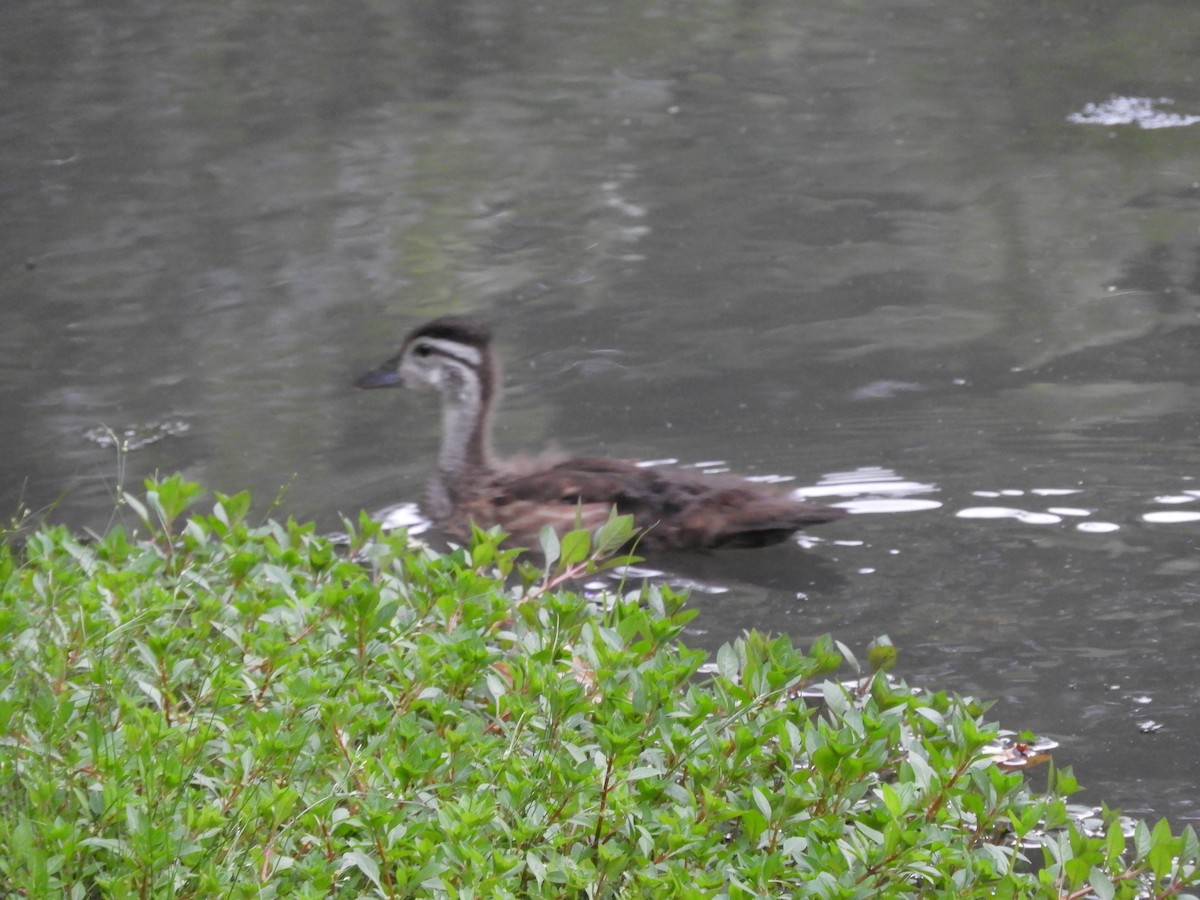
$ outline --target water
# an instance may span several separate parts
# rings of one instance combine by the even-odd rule
[[[1194,822],[1200,625],[1196,413],[1200,399],[1197,127],[1185,123],[1200,110],[1192,41],[1200,11],[1165,0],[1116,4],[930,0],[884,4],[696,3],[289,5],[44,4],[15,0],[0,10],[0,230],[1,514],[54,505],[53,519],[98,529],[110,520],[116,486],[175,469],[224,492],[250,488],[261,505],[336,528],[339,514],[417,499],[437,445],[437,416],[422,398],[353,391],[349,384],[427,315],[475,314],[496,330],[509,385],[496,436],[501,450],[542,447],[713,463],[852,506],[862,514],[814,532],[815,546],[672,560],[664,567],[699,584],[692,641],[711,648],[751,627],[791,632],[801,644],[828,631],[859,652],[884,632],[900,647],[900,674],[914,684],[996,698],[995,719],[1060,740],[1055,756],[1089,787],[1083,800]],[[1172,116],[1163,129],[1096,116],[1099,108]],[[102,428],[131,437],[137,448],[119,457]]]

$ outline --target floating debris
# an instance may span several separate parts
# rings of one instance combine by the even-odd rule
[[[1049,751],[1059,746],[1058,742],[1045,738],[1032,738],[1024,739],[1010,732],[1002,732],[998,739],[982,749],[982,753],[1001,769],[1010,770],[1020,769],[1042,764],[1050,760],[1051,756]]]
[[[137,450],[171,436],[181,435],[190,430],[190,424],[182,420],[169,420],[161,422],[151,422],[127,426],[119,430],[104,425],[91,428],[84,432],[84,438],[102,447],[117,447],[124,451]]]
[[[1087,103],[1081,112],[1070,113],[1067,117],[1067,121],[1077,124],[1102,125],[1106,126],[1134,124],[1144,129],[1184,127],[1200,123],[1200,116],[1166,112],[1156,109],[1157,105],[1170,105],[1175,102],[1169,98],[1124,97],[1115,95],[1099,103]]]

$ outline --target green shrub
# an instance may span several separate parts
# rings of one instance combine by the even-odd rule
[[[1196,835],[1138,824],[1128,839],[1112,813],[1103,834],[1085,835],[1066,814],[1070,772],[1052,773],[1046,794],[1032,794],[1021,774],[999,770],[982,750],[996,733],[975,701],[892,686],[880,671],[845,685],[825,680],[843,661],[827,637],[803,654],[786,638],[749,634],[718,652],[714,672],[700,672],[706,657],[678,640],[689,613],[666,587],[648,587],[598,604],[559,590],[628,538],[629,522],[615,518],[596,539],[577,533],[544,540],[545,566],[520,564],[489,535],[478,535],[473,549],[439,557],[361,520],[341,550],[305,524],[248,524],[249,497],[218,495],[210,513],[189,513],[201,490],[176,477],[149,484],[145,501],[127,498],[141,522],[139,535],[116,527],[90,543],[47,525],[0,549],[0,895],[14,897],[526,897],[758,896],[875,897],[1173,897],[1198,884]],[[877,669],[890,664],[895,653],[884,641],[871,657]]]

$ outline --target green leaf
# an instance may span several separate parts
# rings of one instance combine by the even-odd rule
[[[628,782],[660,777],[664,773],[661,768],[653,766],[640,766],[631,770],[626,774],[625,779]]]
[[[913,747],[908,754],[907,763],[913,774],[913,781],[918,788],[923,791],[928,789],[934,778],[934,773],[928,761],[918,752]]]
[[[815,749],[811,754],[811,760],[813,765],[824,778],[831,778],[836,771],[841,757],[835,750],[828,745],[824,745]]]
[[[144,504],[131,494],[127,493],[122,493],[122,502],[130,507],[142,522],[148,525],[152,524],[149,516],[149,512],[147,508]]]
[[[814,641],[808,652],[808,656],[816,661],[816,674],[827,674],[836,670],[842,664],[842,657],[835,648],[832,637],[827,634],[819,637]]]
[[[593,545],[598,555],[606,556],[615,552],[634,540],[637,534],[631,515],[618,515],[615,507],[611,510],[609,518],[604,525],[597,529]]]
[[[251,505],[251,498],[249,493],[244,490],[236,494],[227,496],[219,492],[215,494],[214,515],[226,524],[236,524],[243,521],[248,513]]]
[[[507,694],[507,688],[502,678],[493,672],[488,672],[485,677],[488,690],[494,699],[498,701]]]
[[[854,671],[857,674],[861,674],[862,670],[860,663],[847,645],[840,641],[834,641],[835,645],[845,661]]]
[[[531,874],[533,875],[539,886],[545,881],[547,874],[547,867],[540,857],[532,852],[527,852],[525,856],[525,862]]]
[[[751,794],[754,804],[768,822],[772,816],[772,810],[770,802],[762,791],[757,787],[751,788]]]
[[[884,782],[880,785],[879,792],[885,807],[890,814],[894,817],[899,817],[907,810],[907,804],[893,785]]]
[[[885,635],[878,638],[869,645],[867,657],[870,672],[878,672],[887,671],[894,667],[898,658],[898,652],[888,637]]]
[[[1120,821],[1115,817],[1109,824],[1105,835],[1106,851],[1106,864],[1116,871],[1121,864],[1126,844]]]
[[[1200,864],[1200,842],[1198,842],[1196,833],[1191,825],[1186,825],[1180,835],[1180,846],[1179,855],[1181,859],[1191,862],[1194,864]]]
[[[1152,830],[1150,851],[1146,856],[1146,860],[1157,879],[1165,879],[1174,867],[1176,848],[1176,841],[1171,835],[1169,826],[1165,819],[1159,821]]]
[[[1100,900],[1113,900],[1116,893],[1116,888],[1112,881],[1098,868],[1092,866],[1087,877],[1092,890]]]
[[[1138,821],[1135,826],[1133,835],[1134,847],[1134,851],[1136,860],[1143,860],[1148,854],[1152,844],[1150,831],[1148,827],[1143,821]]]
[[[588,557],[591,547],[591,535],[587,530],[579,529],[567,532],[561,540],[560,557],[562,567],[572,566],[584,561]]]
[[[146,479],[145,483],[148,504],[162,517],[162,524],[167,527],[206,492],[201,485],[183,480],[183,476],[177,473],[163,480]]]
[[[552,527],[548,525],[542,528],[539,537],[539,542],[544,560],[545,572],[550,572],[559,558],[561,546],[558,536]]]
[[[821,689],[825,704],[834,715],[845,716],[852,706],[845,687],[835,681],[826,681],[821,684]]]
[[[740,660],[737,652],[731,644],[726,643],[719,647],[717,653],[717,666],[719,674],[730,682],[738,683],[740,675]]]
[[[945,719],[943,715],[935,709],[931,707],[923,705],[919,705],[915,707],[914,712],[932,722],[937,726],[941,726],[945,724]]]
[[[380,879],[380,871],[377,861],[358,850],[350,850],[342,855],[338,869],[339,874],[350,868],[357,869],[374,884],[376,888],[382,892],[383,888]]]

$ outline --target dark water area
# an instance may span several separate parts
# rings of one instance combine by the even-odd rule
[[[750,628],[789,632],[801,645],[827,631],[860,653],[882,633],[900,648],[899,674],[913,684],[998,699],[991,718],[1059,740],[1055,758],[1089,788],[1079,799],[1181,824],[1200,818],[1195,748],[1200,739],[1200,453],[1200,124],[1194,47],[1200,5],[1171,2],[927,0],[881,4],[761,2],[270,4],[47,3],[12,0],[0,12],[0,517],[53,506],[52,519],[96,530],[110,522],[117,486],[176,469],[223,492],[251,489],[261,509],[337,527],[340,515],[418,498],[440,437],[430,398],[353,391],[350,384],[424,318],[453,311],[492,326],[508,375],[496,442],[505,451],[555,444],[568,451],[671,459],[768,477],[862,513],[813,533],[813,545],[674,561],[667,567],[699,582],[692,641],[712,648]],[[104,428],[134,435],[128,454],[106,445]]]

